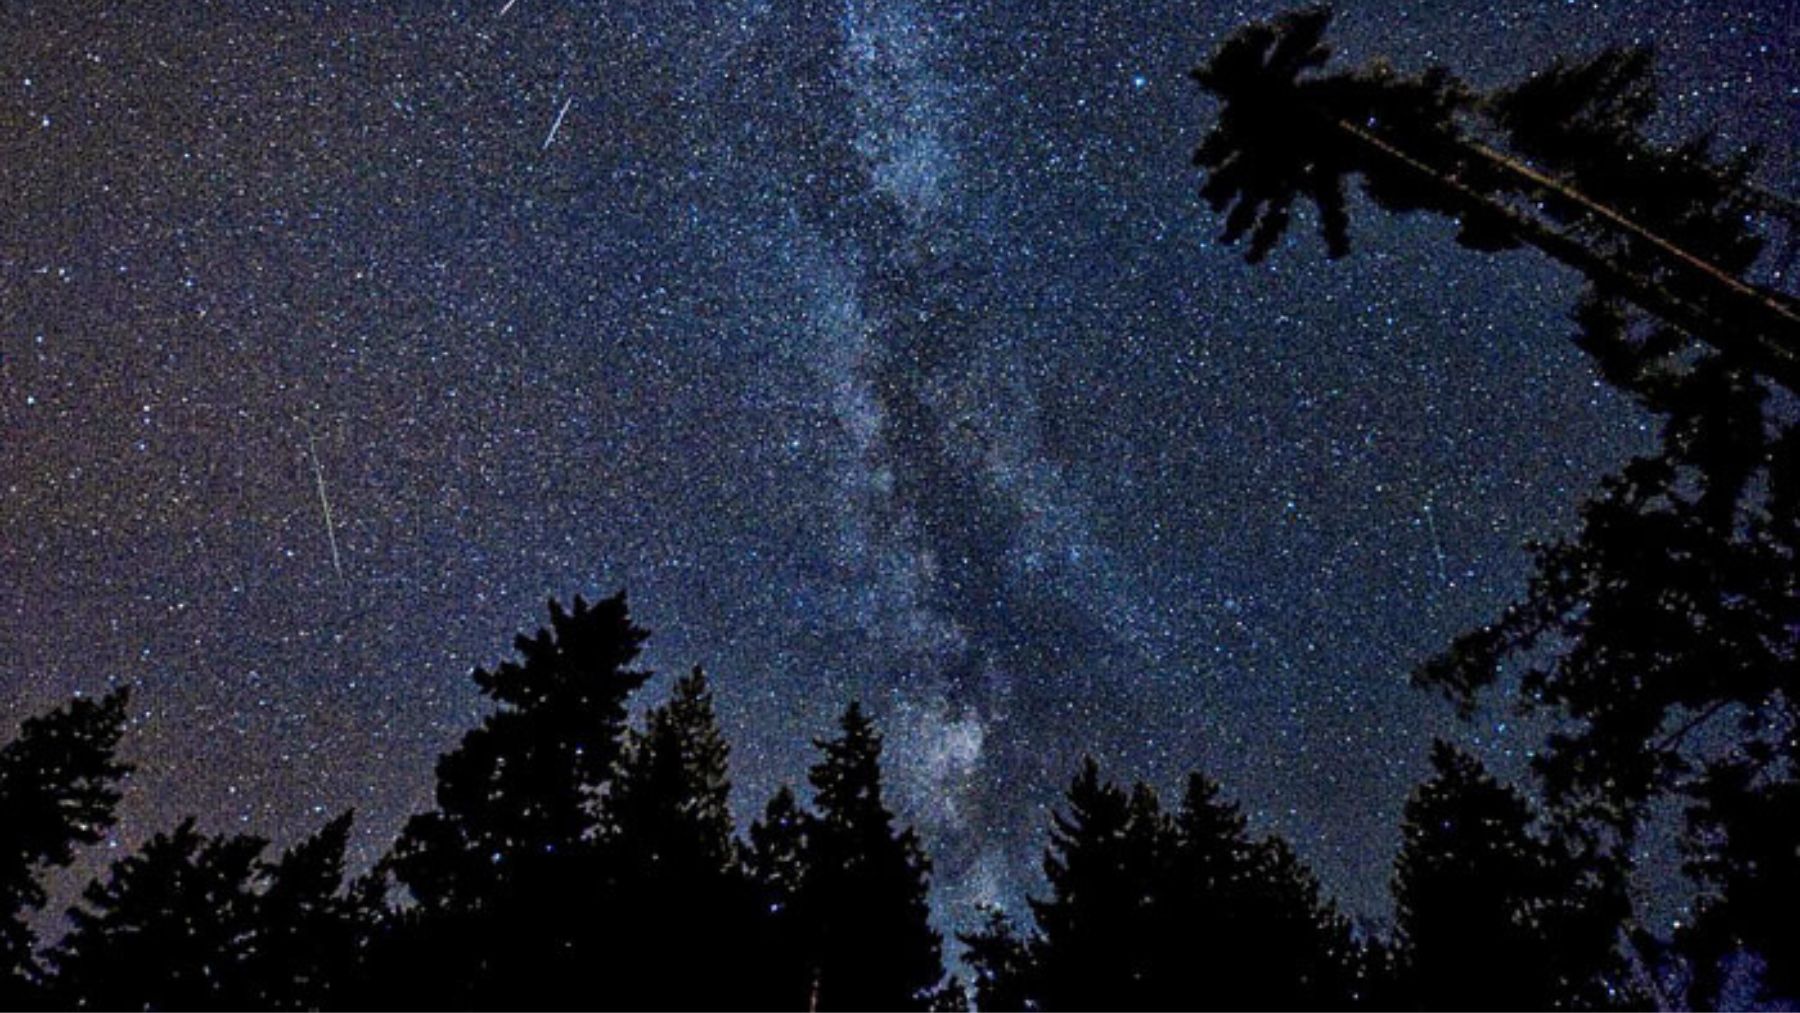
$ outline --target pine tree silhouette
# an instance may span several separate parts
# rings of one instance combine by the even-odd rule
[[[1319,895],[1318,883],[1279,838],[1252,842],[1236,807],[1220,799],[1218,786],[1199,774],[1190,777],[1182,807],[1172,820],[1162,813],[1153,791],[1140,784],[1129,794],[1102,779],[1092,759],[1085,761],[1066,794],[1066,810],[1055,813],[1045,868],[1052,896],[1031,902],[1038,931],[1023,938],[1001,914],[992,913],[983,929],[964,937],[978,1006],[983,1009],[1274,1009],[1343,1007],[1358,999],[1348,925]]]
[[[591,940],[607,933],[608,899],[617,892],[597,846],[600,800],[612,779],[626,722],[626,701],[648,676],[629,667],[648,633],[632,625],[622,593],[590,606],[578,596],[572,612],[551,601],[551,628],[514,641],[522,660],[475,671],[473,680],[497,708],[438,764],[437,809],[410,819],[382,868],[405,893],[409,907],[385,918],[386,931],[373,944],[372,1005],[533,1006],[565,1007],[593,1005]]]
[[[880,764],[881,738],[859,704],[852,703],[841,718],[838,737],[814,741],[823,755],[808,775],[815,792],[815,813],[805,820],[804,876],[796,908],[802,920],[801,935],[810,958],[809,1008],[854,1010],[919,1008],[929,1000],[929,992],[943,976],[939,936],[930,926],[927,900],[930,864],[913,829],[897,830],[882,797]]]
[[[116,861],[105,877],[87,885],[80,905],[70,909],[71,931],[50,954],[57,972],[49,994],[64,1006],[107,1009],[318,1009],[333,999],[332,986],[347,979],[355,954],[357,909],[341,892],[344,849],[351,819],[347,812],[270,864],[260,860],[267,842],[251,835],[213,836],[199,833],[191,816],[170,832],[153,836],[138,852]]]
[[[1196,153],[1194,163],[1208,173],[1201,195],[1218,211],[1228,211],[1223,238],[1228,243],[1250,235],[1249,260],[1260,260],[1286,232],[1295,200],[1304,194],[1316,204],[1328,251],[1338,257],[1349,249],[1344,179],[1360,174],[1372,199],[1390,211],[1425,210],[1457,218],[1465,245],[1487,251],[1527,243],[1579,271],[1611,298],[1624,298],[1793,391],[1800,391],[1800,308],[1787,296],[1750,285],[1703,253],[1681,245],[1694,231],[1666,230],[1666,222],[1633,215],[1659,209],[1645,202],[1613,207],[1557,175],[1542,172],[1468,135],[1455,118],[1476,96],[1440,67],[1407,79],[1380,63],[1351,74],[1319,74],[1332,52],[1322,41],[1332,15],[1326,7],[1311,7],[1237,31],[1192,77],[1223,103],[1218,119]],[[1577,130],[1526,127],[1551,112],[1573,113],[1565,100],[1585,88],[1618,85],[1613,66],[1566,83],[1548,78],[1499,102],[1500,118],[1526,153],[1548,155]],[[1725,199],[1744,192],[1743,169],[1713,171]]]
[[[1687,843],[1689,869],[1706,887],[1696,906],[1695,917],[1676,940],[1695,971],[1690,1000],[1700,1007],[1734,1003],[1722,994],[1732,962],[1747,955],[1762,965],[1755,999],[1800,998],[1800,933],[1795,932],[1795,910],[1800,901],[1800,776],[1790,760],[1771,777],[1767,770],[1773,763],[1762,743],[1754,742],[1739,756],[1714,763],[1689,817],[1693,831]]]
[[[1030,903],[1041,938],[1030,948],[1036,954],[1029,989],[1033,1005],[1046,1010],[1144,1008],[1148,999],[1143,986],[1149,969],[1152,917],[1148,908],[1156,882],[1157,837],[1167,831],[1151,795],[1141,790],[1135,799],[1111,783],[1101,781],[1097,764],[1087,757],[1067,792],[1067,814],[1056,812],[1044,866],[1052,897]]]
[[[1322,895],[1317,879],[1279,836],[1251,842],[1238,806],[1223,799],[1218,784],[1197,773],[1189,778],[1176,825],[1169,886],[1164,889],[1170,911],[1162,935],[1176,946],[1165,951],[1160,977],[1183,988],[1177,1005],[1219,1008],[1303,1008],[1340,1007],[1356,999],[1351,970],[1356,957],[1346,921]]]
[[[619,886],[614,899],[625,929],[598,944],[619,966],[610,1003],[637,1008],[708,1009],[761,1007],[773,1003],[763,932],[767,920],[739,857],[729,802],[728,747],[718,727],[707,678],[698,668],[675,684],[669,702],[648,712],[642,730],[628,732],[618,775],[606,799],[601,860],[611,868]],[[694,974],[696,960],[707,965],[708,973]]]
[[[643,730],[627,732],[619,774],[606,801],[606,833],[617,841],[616,851],[630,855],[633,868],[646,875],[678,877],[720,874],[735,864],[736,854],[729,800],[729,747],[718,727],[709,683],[699,668],[675,683],[669,702],[648,712]]]
[[[812,950],[808,888],[811,814],[802,809],[791,788],[784,785],[769,799],[762,817],[751,825],[744,861],[764,923],[763,945],[759,947],[762,964],[757,975],[760,991],[753,1005],[769,1009],[804,1009],[813,1006],[817,959]]]
[[[1420,1009],[1542,1009],[1602,1005],[1617,1000],[1625,974],[1614,948],[1627,907],[1614,882],[1592,871],[1562,845],[1536,835],[1530,806],[1516,791],[1495,782],[1475,759],[1439,741],[1433,751],[1434,777],[1417,788],[1405,807],[1403,842],[1393,886],[1399,921],[1402,1002]]]
[[[83,1008],[114,1009],[205,1009],[242,1008],[253,1004],[258,996],[246,972],[255,938],[257,859],[267,842],[250,836],[215,837],[199,833],[191,816],[170,832],[154,835],[139,852],[116,861],[104,880],[93,880],[83,892],[83,902],[68,911],[73,928],[50,955],[56,970],[55,995],[66,1004]]]
[[[329,1009],[341,999],[337,993],[351,982],[357,958],[357,944],[365,933],[364,912],[357,898],[344,894],[345,851],[354,815],[348,811],[326,824],[319,832],[288,849],[276,862],[263,868],[266,886],[256,900],[255,943],[245,955],[244,972],[253,996],[249,1006],[267,1009]]]
[[[1040,959],[1030,938],[1024,937],[1003,910],[990,908],[983,912],[983,923],[978,930],[958,936],[965,947],[963,960],[973,972],[972,991],[975,1008],[979,1010],[1034,1010],[1043,1008],[1036,997],[1042,989],[1034,977]]]
[[[114,757],[124,724],[129,694],[123,687],[98,700],[77,699],[57,710],[25,720],[17,737],[0,749],[0,909],[5,915],[0,932],[0,1007],[15,1008],[36,1004],[42,972],[33,954],[37,942],[26,918],[43,907],[48,898],[40,876],[46,870],[66,867],[75,860],[77,846],[99,843],[114,822],[120,783],[132,768]]]

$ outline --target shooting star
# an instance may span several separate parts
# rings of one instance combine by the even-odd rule
[[[502,17],[506,15],[518,0],[506,0],[506,2],[499,11],[497,17]]]
[[[339,579],[344,578],[333,518],[326,492],[322,469],[316,449],[316,441],[309,427],[308,434],[309,452],[321,505],[335,572]]]
[[[1424,512],[1432,539],[1436,562],[1441,581],[1445,586],[1450,586],[1451,582],[1447,572],[1446,557],[1442,546],[1431,505],[1428,501],[1423,507]]]
[[[547,150],[555,138],[573,102],[573,95],[564,102],[558,113],[543,143],[541,150]]]

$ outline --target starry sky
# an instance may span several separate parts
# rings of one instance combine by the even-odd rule
[[[1187,769],[1209,771],[1262,830],[1284,833],[1351,912],[1381,919],[1401,804],[1441,734],[1514,771],[1536,732],[1497,712],[1465,725],[1406,682],[1410,668],[1521,593],[1529,568],[1523,542],[1569,532],[1581,493],[1654,440],[1655,422],[1604,386],[1566,338],[1577,280],[1528,251],[1487,257],[1458,250],[1448,224],[1352,208],[1354,256],[1331,264],[1306,226],[1256,268],[1220,244],[1188,160],[1214,109],[1185,76],[1238,24],[1282,9],[1267,3],[948,0],[528,0],[260,3],[249,0],[0,0],[0,716],[11,721],[121,681],[138,686],[126,749],[138,764],[114,844],[124,848],[194,810],[208,827],[292,839],[353,804],[365,863],[430,799],[432,764],[483,712],[467,673],[543,622],[545,598],[628,590],[656,669],[713,674],[745,820],[781,781],[798,781],[837,711],[861,697],[883,721],[892,802],[928,839],[946,912],[1032,890],[1048,812],[1082,752],[1172,792]],[[1764,180],[1793,190],[1800,123],[1800,9],[1786,0],[1367,2],[1339,5],[1339,61],[1444,62],[1483,87],[1609,43],[1653,43],[1662,57],[1668,136],[1715,123],[1725,144],[1768,143]]]

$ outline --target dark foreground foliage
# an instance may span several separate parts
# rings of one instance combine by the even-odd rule
[[[1025,925],[996,910],[962,940],[970,987],[949,976],[926,903],[931,865],[915,832],[899,825],[882,797],[881,735],[859,705],[849,705],[809,773],[811,804],[782,787],[743,836],[733,827],[727,754],[704,673],[691,672],[634,725],[626,704],[650,674],[630,667],[644,638],[617,597],[551,609],[551,628],[517,642],[522,660],[474,677],[499,707],[440,763],[437,808],[413,818],[383,860],[356,880],[345,879],[348,812],[277,856],[256,836],[205,834],[192,818],[150,839],[85,888],[63,939],[38,954],[28,917],[45,899],[44,877],[108,827],[126,768],[112,758],[126,717],[124,692],[34,718],[0,754],[0,804],[12,851],[8,1005],[100,1009],[518,1008],[994,1009],[1623,1008],[1666,998],[1653,982],[1685,977],[1693,997],[1708,997],[1744,953],[1700,935],[1633,942],[1625,867],[1552,826],[1526,796],[1492,778],[1475,759],[1439,742],[1432,774],[1407,803],[1393,885],[1398,923],[1387,934],[1354,930],[1285,840],[1255,836],[1219,785],[1196,772],[1171,812],[1149,785],[1117,786],[1090,760],[1077,773],[1052,821],[1044,863],[1048,894],[1031,901]],[[1707,877],[1709,903],[1792,910],[1762,879],[1740,873],[1738,881]],[[1757,984],[1773,998],[1784,979],[1767,952]]]

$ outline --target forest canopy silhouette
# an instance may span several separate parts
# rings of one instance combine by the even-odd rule
[[[119,757],[131,700],[125,688],[27,719],[0,749],[0,959],[7,961],[0,1006],[92,1009],[541,1008],[735,1009],[1686,1008],[1800,1002],[1800,435],[1800,302],[1768,283],[1767,236],[1795,225],[1796,205],[1753,184],[1754,152],[1720,155],[1706,136],[1670,146],[1651,136],[1656,97],[1649,54],[1615,49],[1483,94],[1441,67],[1408,77],[1383,64],[1331,71],[1328,9],[1309,8],[1239,30],[1192,77],[1218,107],[1194,159],[1201,193],[1249,260],[1305,254],[1287,242],[1297,206],[1310,205],[1328,257],[1351,254],[1351,213],[1426,213],[1455,221],[1457,243],[1482,255],[1545,255],[1583,278],[1571,335],[1602,377],[1662,420],[1660,446],[1600,483],[1571,538],[1534,548],[1536,572],[1524,597],[1413,672],[1418,687],[1447,695],[1466,716],[1487,705],[1529,711],[1549,730],[1524,785],[1509,784],[1449,742],[1418,742],[1432,770],[1406,801],[1394,867],[1367,871],[1391,883],[1392,925],[1354,923],[1284,838],[1255,835],[1229,787],[1196,770],[1171,797],[1089,760],[1074,771],[1045,832],[1042,888],[1022,911],[964,912],[975,929],[946,940],[930,909],[932,863],[920,835],[897,816],[884,785],[882,730],[859,702],[847,701],[800,784],[777,790],[747,828],[734,820],[730,758],[707,674],[696,667],[634,717],[633,700],[656,676],[636,664],[649,632],[634,624],[624,596],[549,602],[549,625],[514,640],[514,657],[471,674],[487,715],[438,761],[434,797],[370,869],[347,868],[350,811],[278,853],[259,836],[208,833],[194,817],[154,834],[84,887],[62,926],[45,907],[82,851],[108,839],[131,771]],[[1670,934],[1645,923],[1635,847],[1667,812],[1676,812],[1693,916]]]

